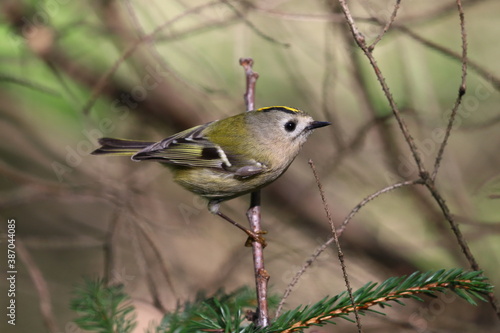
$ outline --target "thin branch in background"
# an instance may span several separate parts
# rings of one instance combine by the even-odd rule
[[[401,32],[418,42],[453,59],[461,62],[463,67],[463,55],[456,52],[444,46],[423,37],[416,33],[405,25],[398,24],[392,24],[392,28]],[[467,58],[467,67],[471,68],[479,75],[489,82],[496,90],[500,90],[500,78],[494,76],[492,72],[473,60]],[[385,23],[377,17],[372,17],[370,18],[355,18],[358,20],[369,23],[373,23],[381,26]],[[456,4],[451,5],[456,8]],[[462,52],[463,54],[463,46],[462,48]],[[469,4],[473,2],[468,2]]]
[[[319,247],[315,251],[306,261],[292,279],[288,285],[278,305],[275,318],[279,316],[286,300],[295,286],[306,271],[316,260],[335,240],[333,236],[332,236]],[[408,181],[391,185],[376,192],[363,199],[359,204],[355,206],[344,220],[340,227],[336,229],[337,236],[341,237],[346,228],[347,225],[352,219],[361,209],[364,206],[369,202],[373,200],[377,197],[385,193],[396,189],[405,186],[416,184],[420,182],[420,180],[413,181]]]
[[[33,54],[44,60],[47,66],[53,74],[55,78],[60,84],[64,91],[75,101],[77,101],[77,96],[71,90],[67,82],[67,78],[63,75],[61,73],[52,61],[49,61],[47,57],[55,47],[56,37],[58,34],[53,27],[46,24],[48,22],[38,22],[37,27],[37,32],[35,35],[25,34],[25,31],[13,22],[11,22],[21,36],[25,39],[27,47],[33,52]],[[20,19],[20,17],[15,17],[10,17],[10,19]],[[22,18],[24,24],[24,19],[26,18]]]
[[[111,218],[105,238],[104,245],[103,243],[104,251],[104,265],[105,281],[108,286],[115,285],[116,283],[120,283],[123,281],[117,281],[115,272],[117,267],[116,262],[116,257],[117,253],[116,248],[118,230],[121,220],[120,209],[115,209],[112,214]]]
[[[135,251],[134,252],[137,258],[136,261],[142,273],[146,278],[146,285],[149,292],[152,298],[152,303],[160,312],[167,313],[168,311],[161,300],[160,288],[158,288],[153,275],[154,270],[150,269],[151,266],[148,261],[148,256],[147,256],[145,247],[141,243],[141,239],[138,235],[142,234],[144,238],[144,234],[142,233],[137,234],[136,231],[137,230],[135,225],[131,223],[130,228],[133,234],[132,239]],[[146,243],[152,247],[155,245],[150,244],[150,240],[146,239]],[[164,267],[163,261],[159,266]],[[173,290],[172,286],[169,287]],[[170,284],[170,281],[166,281]],[[179,297],[174,297],[177,299]],[[175,290],[174,293],[175,296]]]
[[[290,44],[282,42],[279,41],[274,38],[269,36],[262,31],[254,24],[247,19],[244,13],[242,13],[232,4],[227,0],[222,0],[222,2],[226,4],[232,11],[244,21],[247,26],[259,36],[265,40],[270,42],[274,44],[277,44],[286,48],[290,47]]]
[[[282,12],[274,9],[258,7],[252,4],[252,8],[257,11],[276,18],[298,21],[316,22],[330,22],[339,23],[346,18],[340,14],[333,13],[323,14],[302,14]],[[461,61],[461,55],[443,46],[425,38],[417,34],[404,25],[393,23],[391,28],[402,32],[415,40],[428,47],[444,54],[455,60]],[[500,78],[494,76],[492,72],[471,59],[468,59],[468,66],[490,83],[495,89],[500,90]],[[353,17],[358,21],[371,24],[376,24],[380,26],[387,25],[383,21],[376,17]],[[428,15],[434,15],[434,13],[426,13],[419,16],[417,19],[424,18],[428,21],[433,18]],[[477,3],[483,0],[473,0],[465,3],[465,6]],[[450,8],[448,5],[442,11],[447,15]],[[415,20],[410,18],[408,22],[405,16],[404,22],[408,24]],[[455,8],[457,4],[451,4],[451,7]]]
[[[440,207],[445,218],[449,223],[454,234],[461,249],[469,263],[474,270],[481,270],[460,230],[458,225],[454,220],[444,199],[435,187],[434,181],[425,168],[422,161],[417,147],[403,119],[402,118],[383,75],[373,55],[368,49],[364,36],[360,32],[356,25],[345,0],[338,0],[340,4],[357,45],[360,47],[368,59],[386,96],[395,117],[398,122],[401,131],[410,149],[419,171],[421,179],[421,183],[425,185]],[[466,89],[465,82],[467,67],[466,54],[467,56],[467,47],[465,29],[465,21],[461,1],[456,0],[461,22],[462,48],[462,83],[459,89],[459,96],[457,100],[459,103]],[[498,317],[500,318],[500,308],[497,304],[496,298],[491,292],[488,296],[491,304]],[[453,124],[453,116],[451,116],[449,122],[450,132]]]
[[[111,77],[118,69],[122,63],[132,55],[138,48],[142,44],[152,42],[155,37],[164,29],[181,19],[190,15],[211,7],[219,5],[221,1],[215,1],[197,6],[187,10],[181,14],[166,22],[165,22],[156,28],[150,33],[137,40],[128,47],[119,59],[100,77],[93,90],[90,97],[82,110],[83,114],[88,114],[95,103],[96,103],[97,99]],[[265,39],[278,44],[288,47],[289,45],[275,40],[270,37],[265,35],[254,27],[251,23],[246,20],[243,14],[239,13],[234,7],[232,7],[241,18],[259,35]],[[226,3],[229,7],[233,6],[227,2]]]
[[[49,289],[41,271],[39,269],[35,263],[29,252],[24,245],[22,241],[18,239],[16,242],[17,253],[24,264],[39,296],[39,305],[41,314],[46,327],[49,332],[52,333],[60,332],[55,319],[51,303],[51,299]]]
[[[158,64],[177,80],[182,84],[196,91],[196,92],[205,94],[208,92],[214,91],[214,89],[190,82],[179,73],[171,66],[167,63],[164,56],[157,50],[156,46],[158,39],[155,35],[155,43],[150,43],[147,50],[148,52],[148,56],[151,56],[156,62]],[[144,39],[147,35],[144,28],[143,28],[130,0],[125,2],[128,13],[133,25],[135,29],[134,31],[138,36],[129,36],[126,40],[139,40]],[[139,63],[142,67],[145,64],[152,65],[153,67],[157,64],[152,63],[149,59],[144,59],[144,61]]]
[[[128,58],[132,55],[132,54],[145,39],[141,39],[136,42],[126,50],[118,60],[100,77],[98,81],[93,88],[93,90],[89,99],[85,105],[82,110],[83,114],[88,114],[97,100],[97,99],[113,74],[114,74],[122,63]]]
[[[57,81],[59,82],[63,89],[66,93],[75,103],[76,105],[80,100],[80,99],[77,95],[77,94],[72,91],[69,84],[68,85],[69,78],[65,76],[57,66],[52,62],[46,59],[45,60],[47,66],[53,74]]]
[[[462,61],[461,55],[443,46],[425,38],[419,35],[405,26],[403,25],[394,25],[394,29],[396,29],[404,33],[415,40],[428,47],[444,54],[450,57],[455,60]],[[489,82],[496,90],[500,90],[500,78],[494,76],[492,72],[473,60],[468,59],[468,66],[472,69],[479,75]]]
[[[54,96],[59,97],[61,97],[61,94],[57,91],[53,89],[31,81],[4,74],[0,74],[0,82],[10,83],[17,84],[20,86],[25,87],[31,89]]]
[[[498,126],[500,122],[500,115],[496,115],[498,116],[495,116],[490,119],[484,120],[483,119],[481,123],[478,122],[478,123],[463,125],[460,127],[462,131],[475,131],[480,130],[487,129],[494,126]]]
[[[337,150],[326,167],[327,168],[332,171],[336,169],[342,162],[346,157],[355,152],[361,150],[362,147],[368,135],[368,132],[374,127],[382,123],[390,118],[390,114],[382,117],[372,119],[367,121],[362,125],[359,128],[352,137],[346,144],[343,149]],[[328,178],[331,174],[327,174],[326,177]]]
[[[331,29],[326,31],[325,35],[324,54],[324,62],[325,60],[321,91],[322,107],[323,115],[327,121],[331,123],[329,132],[332,134],[335,145],[336,151],[344,151],[346,145],[343,130],[335,109],[335,103],[329,103],[328,97],[331,91],[334,89],[334,85],[337,84],[338,72],[338,67],[334,60],[334,50],[337,46],[333,39],[333,29]]]
[[[284,305],[287,299],[298,282],[302,276],[307,270],[316,260],[331,244],[334,240],[334,237],[330,237],[328,240],[315,250],[315,252],[311,255],[297,272],[292,279],[285,290],[276,309],[275,318],[276,320],[280,315]]]
[[[405,17],[405,22],[408,22],[410,24],[427,23],[437,19],[444,18],[449,15],[456,10],[456,4],[452,2],[440,2],[438,5],[437,1],[435,4],[442,7],[433,7],[433,11],[427,11],[421,12],[414,16],[408,15],[408,13]],[[489,0],[469,0],[464,3],[464,7],[468,7],[470,9],[475,6],[479,5],[484,2],[491,1]]]
[[[251,243],[253,256],[257,299],[258,308],[257,311],[256,324],[260,327],[265,327],[269,326],[269,314],[267,295],[267,287],[270,276],[265,269],[264,260],[264,245],[255,241]],[[253,71],[253,58],[241,58],[239,61],[240,65],[244,68],[246,80],[246,88],[244,98],[247,111],[255,110],[255,87],[259,74]],[[247,217],[252,231],[257,235],[262,233],[261,220],[261,216],[260,189],[251,193],[250,206],[247,212]]]
[[[139,39],[142,39],[146,34],[142,26],[138,17],[135,12],[135,11],[131,2],[131,0],[126,0],[125,2],[124,0],[125,6],[128,12],[132,22],[135,28],[134,32],[138,34]]]
[[[466,92],[467,82],[466,84],[467,72],[467,65],[468,61],[467,56],[467,35],[465,27],[465,19],[463,10],[461,0],[456,0],[457,5],[459,14],[460,22],[461,33],[462,47],[462,71],[461,82],[460,86],[458,90],[458,95],[452,110],[448,123],[444,139],[440,146],[438,153],[435,160],[434,169],[431,178],[434,182],[436,177],[445,148],[452,130],[457,111],[462,101],[462,99]]]
[[[396,151],[400,148],[394,144],[397,140],[395,131],[388,130],[389,124],[385,121],[392,118],[389,113],[380,114],[376,109],[371,97],[369,84],[366,79],[366,74],[360,69],[364,66],[360,63],[364,60],[360,57],[352,57],[350,69],[352,80],[352,88],[358,92],[358,101],[361,107],[375,123],[374,134],[380,138],[383,149],[382,148],[383,159],[389,168],[393,169],[395,165],[398,165],[399,161],[397,161],[395,156],[399,156],[402,152]],[[344,24],[340,26],[343,37],[347,46],[346,51],[350,54],[356,54],[358,46],[354,43],[349,43],[352,39],[352,33],[348,25]],[[343,152],[336,153],[342,157]],[[338,12],[338,7],[334,9]]]
[[[369,202],[379,196],[383,194],[405,186],[413,185],[418,184],[423,182],[419,179],[420,180],[412,180],[394,184],[384,188],[370,195],[364,199],[357,205],[353,208],[349,214],[342,223],[340,227],[337,229],[337,233],[340,237],[345,230],[347,225],[352,219],[360,210],[364,206]]]
[[[396,0],[393,11],[389,20],[384,27],[382,31],[376,38],[373,43],[369,46],[368,45],[368,49],[371,53],[373,51],[376,45],[377,44],[381,41],[383,37],[387,32],[390,28],[391,26],[394,22],[398,12],[400,5],[401,0]]]
[[[399,156],[404,152],[400,152],[399,148],[393,149],[399,146],[393,145],[395,138],[388,137],[391,133],[381,131],[381,136],[386,147],[383,151],[392,152],[391,154],[387,154],[387,160],[391,161],[388,167],[395,168],[395,165],[399,165],[401,162],[393,157]],[[415,196],[418,201],[427,206],[429,210],[424,213],[429,216],[429,212],[432,212],[433,218],[441,220],[442,213],[440,211],[436,210],[434,205],[432,205],[432,198],[419,191],[411,191],[412,195]],[[365,54],[370,60],[375,73],[382,85],[383,90],[387,92],[384,86],[385,80],[379,67],[377,67],[372,53],[363,50]],[[422,163],[420,164],[419,172],[422,179],[429,176]],[[414,156],[419,157],[420,156],[411,144],[410,149]],[[396,104],[391,101],[392,96],[386,93],[386,96],[389,100],[389,104],[393,107]],[[396,110],[399,115],[401,116],[403,112]],[[359,48],[362,41],[357,41]],[[409,136],[403,135],[407,138],[412,138]],[[411,142],[413,140],[407,140],[407,142]],[[409,130],[406,134],[410,135]],[[352,37],[352,28],[351,30],[351,39]],[[396,114],[394,110],[392,114]],[[400,129],[402,127],[400,123]]]
[[[240,22],[240,18],[235,15],[230,17],[223,20],[218,19],[216,20],[207,20],[206,22],[178,31],[174,32],[168,36],[160,36],[156,39],[156,43],[168,41],[166,42],[176,41],[189,38],[197,35],[218,29],[223,30],[227,28]]]
[[[401,131],[410,149],[420,174],[426,173],[423,163],[420,156],[419,150],[414,141],[403,118],[388,86],[383,75],[382,75],[376,60],[368,47],[364,35],[359,30],[350,12],[350,10],[345,0],[338,0],[345,16],[350,29],[355,41],[365,54],[374,70],[378,80],[389,103],[392,111],[397,121]]]
[[[464,237],[457,223],[451,213],[445,201],[441,195],[436,189],[433,181],[429,177],[425,183],[424,183],[435,199],[442,211],[445,218],[449,223],[452,230],[462,251],[467,259],[472,269],[476,271],[480,271],[481,269],[470,249],[467,242]],[[500,308],[497,300],[493,292],[489,292],[488,297],[489,301],[498,318],[500,319]]]
[[[138,227],[139,231],[143,234],[144,238],[146,239],[159,263],[161,273],[172,292],[174,297],[177,299],[179,298],[176,291],[177,290],[174,284],[170,274],[166,266],[167,261],[163,256],[161,251],[155,240],[154,235],[155,233],[150,229],[149,225],[152,225],[152,223],[144,223],[148,219],[144,216],[140,216],[138,212],[135,209],[134,205],[129,204],[129,210],[132,216],[136,223],[133,224],[134,227]],[[165,311],[165,307],[162,305],[160,309],[161,310]],[[153,295],[153,297],[158,297],[158,295]]]
[[[345,283],[353,309],[354,314],[356,321],[358,332],[361,333],[362,331],[362,327],[358,311],[349,280],[343,254],[338,237],[337,231],[330,212],[325,196],[324,191],[315,167],[313,161],[309,159],[309,164],[311,168],[315,178],[325,211],[328,220],[331,227],[334,242],[337,248],[337,252],[343,275]]]
[[[469,263],[473,269],[479,272],[480,268],[466,241],[461,232],[458,224],[451,214],[449,208],[446,204],[445,200],[437,190],[434,182],[446,144],[452,129],[455,116],[459,106],[466,91],[467,61],[467,51],[468,47],[467,42],[467,37],[465,25],[465,15],[463,9],[461,0],[456,0],[460,21],[462,44],[462,75],[461,84],[459,88],[458,96],[451,114],[445,136],[435,161],[434,170],[431,178],[424,178],[424,183],[435,199],[440,207],[444,216],[449,223],[452,230],[456,237],[457,241]],[[490,303],[498,318],[500,318],[500,307],[496,298],[492,292],[488,294]]]
[[[108,69],[99,79],[93,90],[89,99],[83,108],[82,113],[87,114],[96,102],[98,97],[108,82],[111,77],[117,70],[123,62],[129,58],[138,48],[142,44],[152,42],[155,37],[164,29],[183,18],[203,10],[220,4],[220,1],[214,1],[191,8],[155,28],[152,32],[133,42],[116,61],[111,68]]]

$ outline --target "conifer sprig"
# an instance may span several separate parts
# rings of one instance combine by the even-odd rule
[[[416,272],[408,276],[390,278],[376,287],[378,283],[369,283],[354,292],[355,306],[360,313],[367,311],[383,314],[370,308],[375,305],[386,306],[391,306],[391,301],[404,305],[400,298],[411,298],[423,301],[417,294],[424,294],[435,296],[435,292],[444,292],[450,289],[471,304],[477,305],[473,297],[485,301],[487,300],[481,295],[491,292],[492,286],[485,282],[486,278],[479,271],[464,272],[460,269],[454,269],[423,273]],[[286,321],[291,325],[287,328],[279,332],[286,333],[296,332],[311,326],[321,326],[337,318],[350,319],[346,316],[354,311],[346,291],[334,297],[324,299],[310,308],[298,309],[285,313],[281,318],[289,319],[282,322],[278,319],[275,323],[281,326],[287,326]],[[276,332],[277,327],[270,331]]]
[[[84,286],[77,289],[75,293],[75,297],[71,303],[70,308],[80,316],[74,321],[81,329],[105,333],[113,332],[114,333],[130,333],[136,325],[135,320],[134,308],[130,302],[130,297],[125,293],[123,285],[106,286],[105,282],[101,279],[93,280],[88,279],[84,281]]]
[[[164,317],[160,326],[149,331],[159,333],[225,332],[238,333],[288,333],[299,332],[311,326],[322,326],[328,323],[332,323],[339,318],[353,322],[349,315],[355,310],[347,291],[332,297],[326,297],[315,304],[308,306],[302,306],[284,313],[266,328],[258,328],[246,318],[250,316],[244,309],[256,309],[254,292],[248,288],[242,288],[228,294],[220,291],[210,298],[200,293],[195,301],[186,303]],[[377,305],[382,307],[391,306],[392,302],[403,305],[402,299],[410,298],[422,301],[421,294],[435,297],[438,292],[452,291],[472,305],[476,305],[476,299],[486,301],[483,296],[491,292],[494,287],[486,282],[486,278],[479,271],[465,272],[459,268],[422,273],[416,272],[408,276],[390,278],[380,284],[371,282],[353,292],[354,305],[361,315],[368,311],[380,314],[384,314],[372,308]],[[122,285],[107,287],[102,280],[86,281],[85,286],[78,291],[71,307],[81,316],[75,321],[82,329],[102,332],[130,332],[134,326],[133,308],[130,304],[128,296],[124,293]],[[277,299],[271,299],[271,303],[277,304]]]

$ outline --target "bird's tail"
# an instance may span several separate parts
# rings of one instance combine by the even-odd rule
[[[153,142],[139,141],[129,140],[110,138],[102,138],[98,140],[101,147],[93,151],[91,154],[96,155],[102,155],[106,154],[127,156],[132,155],[145,148],[155,143]]]

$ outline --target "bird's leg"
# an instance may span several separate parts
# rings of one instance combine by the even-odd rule
[[[265,240],[261,235],[250,230],[241,225],[219,211],[216,214],[240,229],[247,234],[249,238],[248,239],[245,244],[245,246],[250,247],[252,242],[256,242],[260,243],[264,248],[267,244]],[[265,230],[264,232],[261,233],[265,233]]]
[[[219,202],[214,202],[210,201],[208,205],[208,208],[210,211],[212,213],[219,216],[230,223],[238,228],[247,234],[249,238],[245,244],[245,246],[249,247],[253,241],[260,243],[264,248],[267,244],[265,240],[261,235],[250,230],[241,225],[230,218],[219,210]],[[261,232],[264,234],[267,232]]]

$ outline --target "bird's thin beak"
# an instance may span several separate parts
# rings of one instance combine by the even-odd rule
[[[330,122],[316,121],[312,121],[306,128],[307,130],[311,130],[322,127],[327,126],[331,124]]]

